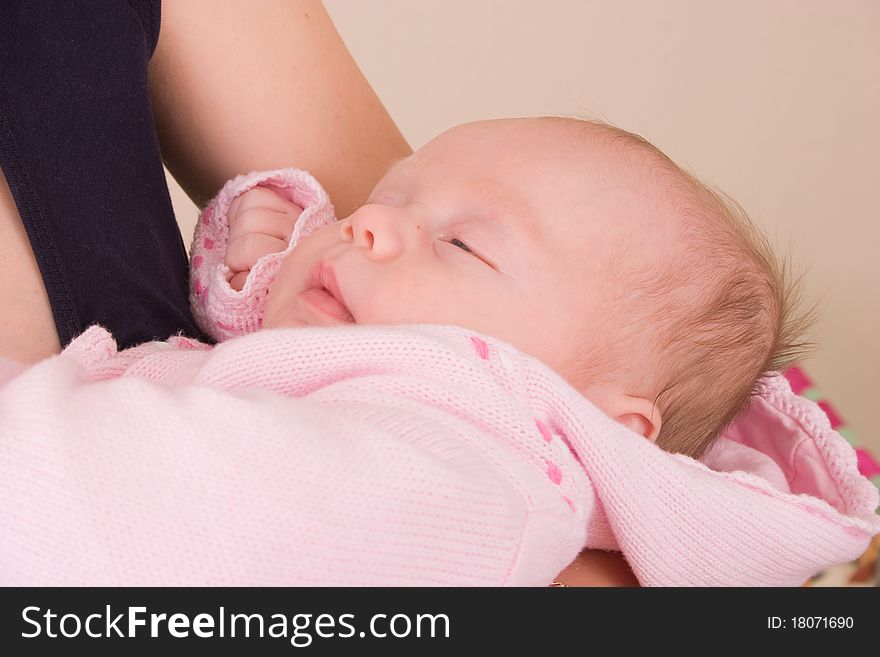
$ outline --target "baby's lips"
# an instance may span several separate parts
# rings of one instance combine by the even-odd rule
[[[326,290],[329,294],[345,311],[350,316],[354,322],[355,320],[341,292],[332,264],[326,260],[319,260],[313,268],[308,278],[307,289],[314,288],[320,288]]]

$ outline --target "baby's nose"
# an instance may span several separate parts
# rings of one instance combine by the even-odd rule
[[[372,257],[377,260],[386,260],[396,257],[402,249],[403,244],[400,233],[401,218],[396,216],[396,209],[376,204],[369,204],[363,206],[343,221],[341,229],[343,241],[352,241],[355,245],[368,249]]]

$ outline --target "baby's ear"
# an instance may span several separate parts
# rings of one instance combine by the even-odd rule
[[[660,412],[653,401],[641,397],[619,394],[607,400],[607,407],[602,409],[616,421],[629,429],[653,442],[659,434],[662,423]]]
[[[599,408],[604,413],[620,424],[654,442],[659,434],[662,423],[660,411],[650,399],[625,394],[613,386],[595,386],[580,389],[583,395]]]
[[[631,399],[636,399],[641,402],[645,402],[648,406],[640,405],[641,410],[622,414],[614,417],[620,424],[653,442],[657,440],[657,436],[660,435],[660,413],[654,405],[646,399],[639,397],[631,397]]]

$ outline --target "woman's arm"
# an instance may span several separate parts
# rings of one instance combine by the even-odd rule
[[[228,0],[164,0],[158,46],[149,67],[150,89],[165,164],[196,205],[203,206],[229,178],[251,171],[293,166],[308,170],[325,186],[340,216],[346,216],[365,200],[375,183],[394,160],[412,152],[349,53],[321,3],[316,0],[262,0],[256,4]]]
[[[0,356],[27,363],[36,362],[60,351],[60,346],[48,298],[37,263],[4,174],[0,169],[0,261],[3,267],[3,274],[0,278],[0,300],[3,310],[0,320]]]

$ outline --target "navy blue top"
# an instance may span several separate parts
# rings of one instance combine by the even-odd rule
[[[158,41],[161,0],[1,0],[0,5],[0,164],[23,222],[45,284],[62,346],[95,322],[110,330],[121,348],[179,333],[206,340],[193,321],[188,305],[187,258],[167,189],[147,86],[147,66]]]

